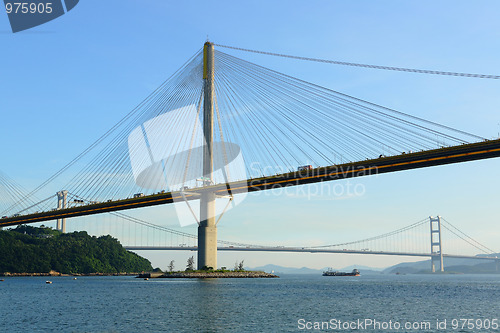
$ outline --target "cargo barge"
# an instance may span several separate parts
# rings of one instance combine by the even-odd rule
[[[330,269],[324,272],[323,271],[323,276],[360,276],[360,272],[356,269],[353,269],[353,271],[349,273],[347,272],[343,272],[335,271]]]

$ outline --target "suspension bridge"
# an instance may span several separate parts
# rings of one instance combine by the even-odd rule
[[[468,259],[473,260],[489,261],[494,260],[498,272],[500,265],[500,259],[496,254],[492,255],[495,251],[472,238],[441,217],[437,216],[422,220],[397,230],[361,240],[343,243],[319,246],[306,246],[302,247],[253,245],[229,242],[221,242],[217,249],[219,251],[279,252],[300,253],[360,254],[365,255],[380,255],[414,257],[426,257],[431,259],[431,271],[435,272],[437,267],[444,273],[444,258]],[[166,250],[197,251],[197,246],[188,246],[184,243],[176,246],[155,245],[141,246],[124,246],[129,250],[135,251],[156,250]],[[444,237],[448,241],[451,251],[446,253],[443,250]],[[466,254],[472,250],[480,255],[474,255]]]
[[[226,211],[237,204],[238,198],[246,193],[420,168],[492,158],[500,156],[500,139],[491,140],[334,91],[240,59],[215,49],[215,44],[208,42],[148,97],[85,150],[34,190],[28,191],[17,189],[4,175],[0,180],[6,189],[5,198],[11,198],[11,203],[3,205],[0,227],[57,220],[57,228],[66,232],[66,219],[107,213],[157,230],[162,228],[124,214],[123,210],[183,202],[198,225],[198,235],[180,235],[196,241],[196,246],[170,246],[163,249],[189,249],[198,251],[198,268],[217,267],[217,225]],[[441,235],[441,220],[437,219],[438,229],[433,229],[431,220],[431,251],[391,251],[327,247],[323,248],[242,246],[225,244],[219,250],[353,253],[426,256],[443,259],[442,243],[432,237]],[[55,186],[65,189],[57,192],[57,207],[53,195],[41,200],[36,198]],[[426,71],[438,75],[475,76],[472,74]],[[391,67],[378,69],[400,70],[427,73],[423,70],[408,70]],[[497,78],[477,75],[481,78]]]

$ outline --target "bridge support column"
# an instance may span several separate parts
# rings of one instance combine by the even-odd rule
[[[213,184],[213,141],[214,111],[214,46],[211,42],[206,42],[204,46],[203,68],[204,90],[203,121],[203,130],[205,141],[203,152],[203,176],[207,181],[209,186]],[[198,228],[198,261],[197,266],[199,270],[208,267],[217,268],[217,231],[215,217],[215,192],[208,191],[201,194],[200,202],[200,224]]]
[[[206,267],[211,267],[215,269],[217,268],[217,229],[215,221],[215,193],[204,193],[201,198],[200,203],[200,211],[201,215],[200,224],[198,228],[198,269],[202,269]]]
[[[67,208],[67,197],[68,191],[64,190],[63,191],[57,192],[58,200],[58,210]],[[66,232],[66,218],[61,218],[63,219],[57,219],[57,224],[56,229],[64,233]]]
[[[428,218],[430,222],[431,254],[431,270],[433,273],[436,272],[436,267],[435,262],[439,260],[440,266],[440,271],[444,273],[444,265],[442,247],[441,229],[440,216],[433,218],[432,216]]]

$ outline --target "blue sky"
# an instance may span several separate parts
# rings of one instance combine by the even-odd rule
[[[69,161],[119,120],[200,48],[208,37],[212,42],[260,50],[336,60],[394,66],[492,74],[500,74],[500,22],[497,17],[500,7],[498,1],[315,1],[189,2],[129,0],[111,1],[82,0],[71,12],[42,26],[12,35],[6,13],[0,15],[0,39],[3,44],[0,95],[2,163],[0,169],[27,188],[33,188]],[[228,240],[282,244],[310,244],[343,242],[393,230],[432,215],[440,214],[475,238],[499,251],[498,180],[499,159],[404,172],[354,180],[365,188],[364,195],[338,200],[320,198],[252,196],[225,217],[220,225],[219,237]],[[500,130],[500,100],[498,80],[465,79],[354,68],[303,62],[223,50],[228,53],[299,78],[388,107],[490,138],[497,137]],[[231,266],[235,259],[245,259],[248,265],[255,266],[272,262],[292,266],[346,266],[355,263],[383,266],[399,260],[381,257],[317,256],[310,255],[220,254],[220,264]],[[147,254],[157,266],[166,267],[170,257],[183,262],[189,254],[164,254]],[[155,215],[156,222],[171,225],[176,223]]]

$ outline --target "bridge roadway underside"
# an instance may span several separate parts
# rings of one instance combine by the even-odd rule
[[[324,167],[297,172],[293,172],[267,177],[258,178],[191,189],[184,192],[186,200],[199,199],[201,193],[206,191],[226,195],[228,190],[234,194],[280,188],[364,176],[456,163],[492,158],[500,156],[500,139],[486,140],[481,142],[399,155]],[[47,221],[63,218],[68,218],[143,207],[166,204],[183,200],[181,192],[172,192],[160,193],[142,197],[111,201],[64,209],[0,219],[0,227]]]
[[[379,251],[344,250],[320,248],[282,247],[230,247],[218,247],[216,251],[238,251],[261,252],[281,252],[304,253],[319,253],[342,254],[384,255],[393,256],[424,257],[431,257],[437,254],[425,253],[391,252]],[[170,247],[162,246],[124,246],[125,249],[131,251],[171,250],[178,251],[197,251],[197,247],[175,246]],[[479,260],[491,260],[500,261],[500,258],[494,257],[472,256],[463,255],[443,254],[443,257],[448,258],[470,259]]]

